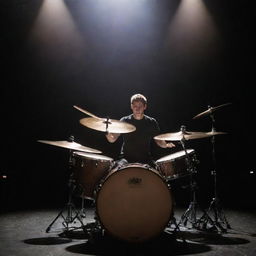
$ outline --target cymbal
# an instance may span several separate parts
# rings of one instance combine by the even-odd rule
[[[155,136],[154,139],[158,140],[173,141],[180,141],[184,139],[186,140],[199,139],[204,138],[212,136],[211,135],[204,132],[196,132],[182,131],[178,131],[180,132],[171,133],[167,133]]]
[[[209,135],[211,136],[220,135],[228,134],[226,133],[228,132],[222,132],[212,131],[210,132],[205,133]]]
[[[99,131],[105,132],[116,133],[127,133],[132,132],[136,130],[136,127],[133,125],[123,121],[116,120],[104,118],[99,118],[87,117],[89,118],[84,118],[80,120],[80,123],[85,126],[92,129]]]
[[[171,141],[179,141],[183,139],[188,140],[196,139],[200,139],[215,136],[215,135],[228,134],[225,132],[218,132],[214,131],[208,132],[200,132],[182,131],[178,131],[180,132],[172,133],[167,133],[155,136],[154,139],[160,140]]]
[[[37,140],[38,142],[47,144],[56,146],[73,150],[81,151],[85,152],[94,153],[102,153],[101,151],[88,147],[82,146],[82,145],[75,142],[63,141],[57,141],[41,140]]]
[[[232,104],[230,103],[226,103],[215,107],[211,107],[209,106],[208,110],[202,112],[193,117],[193,119],[195,119],[206,116],[210,115],[217,110],[223,107]]]

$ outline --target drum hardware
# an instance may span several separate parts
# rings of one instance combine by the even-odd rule
[[[78,152],[82,154],[82,152],[91,152],[86,154],[98,153],[102,153],[101,151],[87,147],[81,145],[75,142],[74,141],[74,137],[72,134],[67,141],[60,141],[38,140],[39,142],[60,147],[64,148],[69,149],[68,170],[70,174],[68,181],[68,200],[66,204],[47,228],[45,232],[49,233],[54,223],[62,216],[63,221],[62,223],[67,232],[68,231],[81,228],[85,231],[87,231],[87,225],[89,224],[84,225],[83,220],[86,216],[85,202],[85,198],[82,197],[81,209],[78,211],[73,202],[73,198],[76,191],[79,187],[79,185],[76,181],[74,173],[74,150],[78,150],[76,152],[78,155]],[[76,224],[77,220],[82,226],[72,225],[70,224]],[[67,215],[65,217],[64,214],[66,211]]]
[[[178,225],[182,224],[186,227],[188,222],[190,222],[193,229],[194,228],[198,228],[198,224],[197,211],[199,207],[199,206],[196,199],[196,191],[198,187],[195,179],[194,176],[197,172],[197,170],[190,156],[187,152],[187,150],[185,144],[185,137],[181,138],[180,142],[185,152],[186,158],[187,169],[190,174],[190,183],[189,187],[190,187],[191,200],[187,209],[183,214],[178,224]],[[183,124],[180,129],[182,134],[186,135],[186,127]]]
[[[197,210],[198,206],[196,198],[196,192],[197,186],[196,182],[193,177],[193,173],[191,173],[190,176],[190,186],[191,200],[187,209],[183,214],[178,224],[178,225],[182,224],[185,226],[187,226],[187,222],[189,222],[192,224],[192,228],[196,228],[197,226]]]
[[[192,223],[191,224],[191,227],[200,230],[202,230],[204,226],[203,226],[201,222],[202,220],[202,216],[201,218],[197,218],[197,214],[198,210],[202,211],[205,219],[207,218],[208,221],[213,225],[214,223],[210,216],[209,215],[204,209],[200,207],[196,199],[196,191],[198,188],[197,184],[194,178],[193,177],[193,173],[191,173],[190,178],[190,185],[191,200],[187,209],[183,214],[178,224],[179,225],[183,224],[186,228],[188,222]]]
[[[213,169],[211,172],[212,177],[213,175],[214,189],[214,195],[207,211],[207,217],[205,213],[202,217],[201,216],[200,223],[201,221],[206,229],[209,221],[209,216],[212,212],[213,218],[213,224],[211,220],[210,223],[217,231],[222,232],[226,232],[228,228],[229,230],[231,227],[226,218],[221,205],[220,200],[217,193],[217,171],[216,164],[215,143],[215,135],[221,134],[225,134],[227,133],[220,132],[216,132],[215,124],[215,120],[213,112],[210,112],[209,115],[211,119],[212,123],[212,131],[208,133],[212,135],[211,139],[212,149],[212,155]],[[224,104],[220,106],[223,106],[228,104]],[[211,109],[211,107],[208,108]]]
[[[62,209],[56,217],[50,224],[47,228],[45,233],[49,233],[51,228],[60,216],[61,217],[63,218],[63,222],[62,223],[67,232],[68,230],[69,232],[70,228],[74,229],[81,228],[82,226],[83,230],[85,227],[82,218],[86,217],[85,216],[84,208],[83,210],[82,208],[81,212],[77,211],[72,199],[75,188],[74,182],[71,173],[69,180],[69,190],[68,201],[64,208]],[[81,226],[79,227],[72,227],[69,225],[76,222],[77,219],[80,222]],[[66,211],[67,211],[67,215],[65,218],[64,213]]]
[[[170,227],[174,226],[174,228],[173,232],[176,233],[177,231],[181,231],[180,230],[179,226],[175,217],[173,216],[169,222],[167,226],[167,228],[172,228]]]
[[[171,229],[173,225],[174,227],[175,228],[171,231],[172,233],[175,237],[176,239],[177,237],[177,233],[179,233],[179,239],[180,237],[185,245],[187,244],[187,242],[184,236],[181,231],[178,223],[177,222],[176,218],[173,216],[167,226],[167,228]]]
[[[177,233],[179,232],[180,235],[178,236],[182,239],[183,243],[185,243],[186,245],[187,242],[184,236],[181,231],[178,223],[177,222],[176,218],[173,216],[167,226],[167,230],[168,228],[171,229],[172,234],[176,237]],[[174,226],[174,228],[172,231],[172,226]]]
[[[183,124],[181,127],[181,131],[183,135],[184,134],[183,138],[181,138],[180,142],[183,149],[185,153],[185,158],[187,166],[188,169],[190,173],[197,173],[197,171],[189,154],[188,153],[188,152],[185,146],[185,142],[186,138],[185,138],[187,131],[186,133],[186,128]]]
[[[71,173],[68,182],[69,191],[68,196],[68,201],[65,206],[58,214],[55,218],[46,229],[46,233],[50,232],[50,230],[53,225],[57,220],[61,216],[63,220],[62,224],[66,230],[64,231],[69,231],[71,227],[70,228],[70,224],[75,223],[77,219],[80,223],[82,228],[84,229],[84,225],[82,219],[82,217],[79,212],[76,208],[73,202],[73,194],[75,190],[76,186],[75,182],[72,171]],[[73,163],[72,159],[73,151],[71,148],[69,151],[68,169],[69,173],[72,169],[72,165]],[[71,135],[69,139],[71,143],[74,141],[74,136]],[[65,211],[67,211],[67,216],[63,216]],[[78,227],[72,227],[72,229],[76,229]]]
[[[190,176],[190,184],[189,184],[191,196],[191,201],[189,204],[189,206],[182,216],[178,224],[178,226],[183,223],[184,226],[187,226],[188,221],[189,222],[191,223],[193,228],[197,228],[197,214],[198,204],[196,198],[196,194],[197,184],[195,178],[194,180],[194,176],[197,172],[194,162],[191,158],[191,157],[186,148],[185,143],[186,140],[198,139],[210,137],[211,135],[205,132],[197,132],[187,131],[185,126],[183,125],[182,125],[179,132],[172,133],[168,133],[155,136],[154,139],[158,140],[173,141],[179,141],[184,151],[185,161],[185,167],[189,176]]]
[[[80,123],[85,126],[92,129],[99,131],[113,133],[128,133],[132,132],[136,130],[135,126],[126,122],[112,119],[108,118],[110,117],[104,118],[102,118],[95,115],[77,106],[73,106],[75,108],[91,117],[80,119]]]

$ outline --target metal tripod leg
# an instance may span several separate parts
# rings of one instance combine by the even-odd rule
[[[208,213],[208,211],[204,210],[203,209],[203,213],[202,217],[199,218],[197,222],[197,229],[201,230],[202,231],[218,231],[222,228],[218,226],[217,223],[215,223]]]
[[[227,220],[220,204],[220,202],[218,198],[216,197],[214,198],[213,198],[208,209],[208,213],[212,212],[214,217],[214,222],[216,226],[221,230],[219,231],[226,232],[226,230],[231,228],[231,227]]]
[[[167,228],[170,228],[170,230],[173,225],[174,227],[173,233],[175,236],[176,238],[177,233],[180,233],[180,237],[185,244],[186,242],[186,240],[182,234],[178,224],[175,217],[173,216],[169,222],[167,226]]]
[[[52,226],[57,220],[60,217],[64,218],[62,223],[64,227],[68,230],[69,230],[69,226],[70,224],[75,222],[76,218],[81,224],[81,227],[85,227],[84,226],[83,222],[79,215],[79,213],[72,202],[73,193],[76,187],[76,186],[71,173],[69,180],[69,191],[68,202],[66,205],[59,213],[49,226],[47,227],[46,232],[48,233],[50,230]],[[67,215],[65,218],[64,215],[64,211],[67,211]]]
[[[214,229],[219,232],[224,232],[228,231],[226,230],[231,228],[228,222],[227,221],[221,206],[217,194],[217,176],[216,167],[217,165],[215,153],[215,136],[212,136],[211,140],[212,148],[212,160],[214,169],[211,172],[211,174],[214,178],[214,196],[212,200],[208,209],[200,219],[200,223],[203,225],[204,229]],[[212,133],[214,134],[216,131],[214,126],[215,120],[213,113],[212,112],[210,116],[212,120]],[[213,220],[210,216],[211,212],[213,216]],[[210,228],[208,228],[208,224],[211,224]]]
[[[187,223],[190,222],[193,229],[197,227],[197,209],[198,207],[196,199],[196,192],[197,186],[196,182],[194,178],[194,174],[198,172],[197,171],[194,165],[193,161],[192,161],[187,153],[185,145],[185,138],[184,138],[180,141],[186,155],[185,161],[186,160],[187,169],[190,174],[190,190],[192,199],[187,210],[185,212],[181,217],[179,224],[179,226],[182,222],[184,226],[187,226]],[[183,126],[182,125],[181,130],[185,135],[185,126]]]
[[[64,210],[63,208],[56,217],[50,224],[47,228],[46,231],[46,233],[50,232],[50,230],[52,226],[57,220],[60,216],[64,219],[64,216],[62,214]]]
[[[63,225],[67,230],[68,231],[70,227],[69,225],[73,223],[77,218],[83,228],[84,225],[82,220],[79,216],[79,212],[75,209],[75,207],[72,203],[68,203],[59,213],[56,217],[47,228],[46,231],[48,233],[53,225],[57,220],[60,217],[64,218],[62,223]],[[68,212],[66,217],[64,216],[64,212],[66,211]],[[75,216],[74,214],[75,212]]]
[[[182,224],[186,227],[188,222],[190,222],[192,228],[197,228],[197,216],[198,204],[196,200],[196,191],[197,185],[195,181],[192,176],[194,174],[192,173],[190,177],[190,186],[192,199],[186,211],[182,215],[178,225]]]
[[[189,222],[192,224],[192,228],[195,228],[196,226],[197,221],[196,217],[197,209],[196,202],[190,202],[189,206],[187,210],[185,212],[181,217],[181,219],[179,223],[179,225],[183,223],[184,226],[187,226],[188,221]]]
[[[211,212],[213,216],[214,226],[221,232],[226,232],[228,228],[229,230],[231,227],[229,223],[228,223],[222,208],[220,202],[220,201],[217,195],[217,183],[216,174],[216,170],[212,171],[212,173],[214,177],[214,196],[211,202],[207,211],[210,216]]]
[[[177,222],[175,217],[172,217],[167,226],[168,228],[172,228],[171,227],[173,224],[174,226],[175,227],[173,231],[176,232],[177,230],[180,231],[179,226]]]

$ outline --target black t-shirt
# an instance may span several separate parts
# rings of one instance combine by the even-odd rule
[[[123,140],[121,151],[121,158],[125,158],[128,162],[133,163],[137,162],[138,163],[147,163],[152,160],[151,151],[151,145],[153,137],[159,134],[160,129],[158,123],[154,118],[144,115],[143,119],[139,120],[134,119],[133,114],[123,117],[119,120],[132,124],[137,128],[134,132],[122,134]]]

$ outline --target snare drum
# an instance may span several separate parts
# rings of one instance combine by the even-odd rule
[[[97,191],[96,202],[96,212],[99,220],[103,228],[110,234],[117,238],[130,242],[141,242],[151,238],[161,233],[168,223],[172,215],[173,210],[172,203],[173,201],[171,192],[166,183],[158,172],[147,165],[135,164],[129,164],[113,170],[109,173]]]
[[[185,150],[183,150],[163,157],[157,160],[156,163],[157,168],[161,174],[162,175],[163,175],[165,179],[171,180],[172,179],[176,179],[184,176],[189,175],[188,168],[186,161],[186,155]],[[187,149],[187,154],[190,159],[190,160],[194,161],[195,159],[195,153],[194,149]]]
[[[114,162],[112,158],[102,155],[80,152],[73,152],[73,171],[74,177],[76,184],[82,188],[81,197],[94,200],[95,199],[94,195],[95,189],[100,180],[106,176],[110,170]]]

